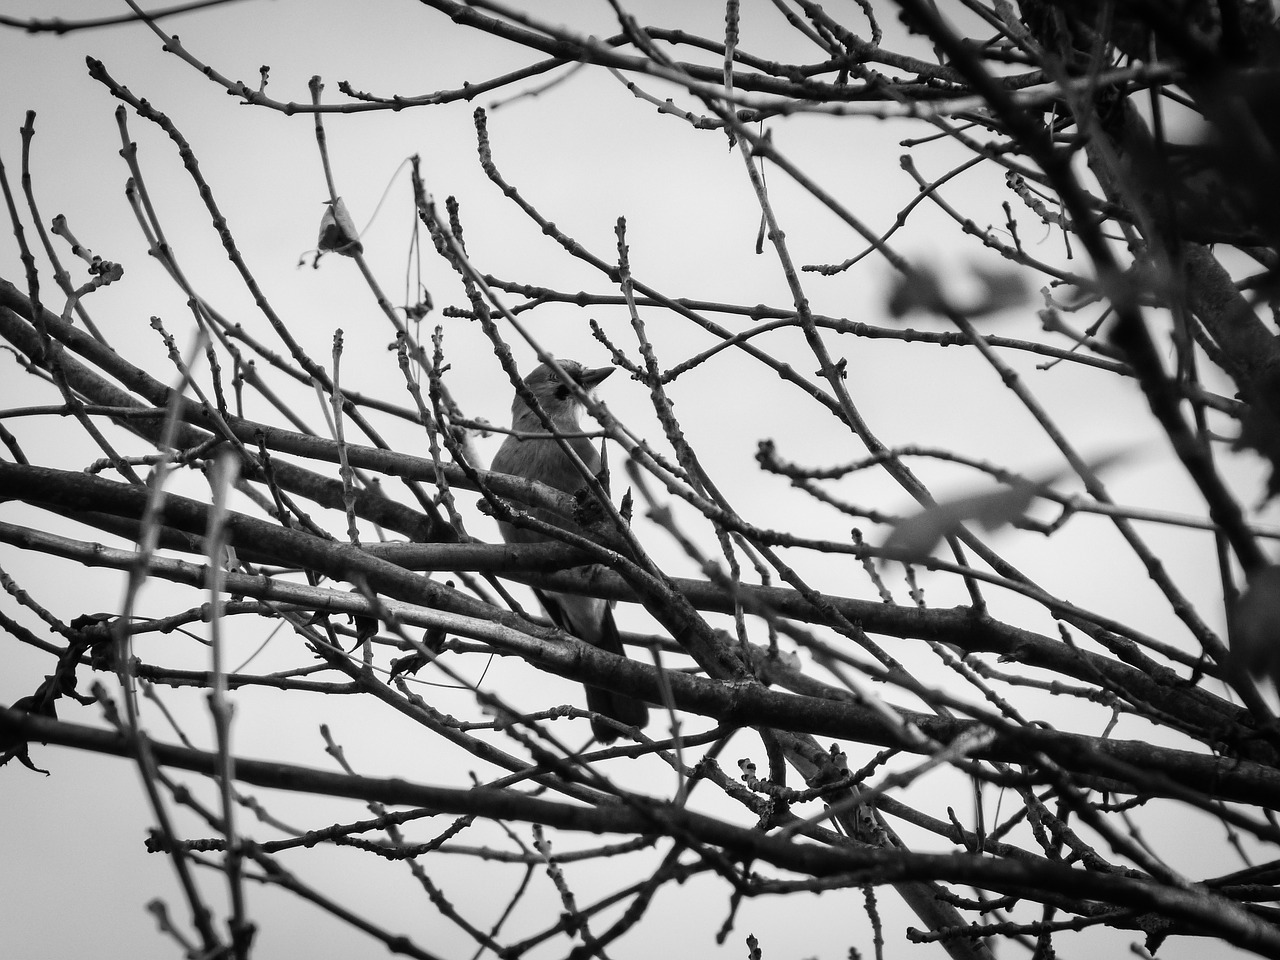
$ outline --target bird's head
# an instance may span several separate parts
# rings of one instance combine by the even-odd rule
[[[578,423],[580,405],[571,390],[548,364],[542,363],[524,379],[524,384],[535,397],[542,408],[553,421],[569,426]],[[557,360],[558,365],[580,388],[588,393],[615,370],[613,366],[589,368],[580,363],[570,360]],[[518,393],[513,401],[513,420],[518,423],[523,417],[534,417],[533,412]]]

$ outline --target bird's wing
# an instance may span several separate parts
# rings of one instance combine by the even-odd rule
[[[535,594],[556,626],[594,646],[619,655],[626,655],[608,602],[598,598],[535,589]]]

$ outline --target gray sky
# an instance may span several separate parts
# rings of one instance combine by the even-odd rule
[[[157,314],[184,345],[193,328],[182,294],[150,257],[126,201],[115,100],[84,68],[87,54],[181,128],[266,296],[313,357],[328,365],[334,329],[344,330],[343,384],[410,406],[389,344],[394,336],[351,261],[328,256],[317,270],[295,266],[313,242],[327,194],[310,119],[244,106],[169,53],[143,25],[54,36],[0,31],[0,158],[16,186],[24,111],[38,111],[31,166],[44,219],[63,212],[80,242],[125,267],[124,279],[85,301],[95,320],[120,351],[165,379],[172,373],[147,319]],[[615,219],[626,217],[633,272],[668,295],[747,305],[791,302],[775,256],[753,253],[760,214],[737,151],[638,100],[604,73],[581,71],[553,88],[490,110],[489,129],[498,167],[546,217],[601,257],[613,259]],[[133,770],[123,762],[37,746],[31,754],[53,777],[5,768],[0,793],[10,814],[0,826],[0,955],[157,959],[176,953],[142,908],[155,896],[182,915],[169,863],[141,850],[149,815]],[[309,77],[323,76],[326,100],[339,100],[338,81],[381,95],[413,95],[485,79],[532,59],[413,3],[277,0],[234,5],[168,21],[194,55],[224,74],[257,85],[259,65],[270,64],[270,95],[305,103]],[[325,118],[335,180],[358,226],[366,225],[390,181],[388,197],[363,239],[368,260],[392,302],[403,303],[412,215],[404,158],[418,154],[431,193],[460,199],[469,255],[483,270],[513,281],[603,292],[606,281],[565,254],[506,202],[478,168],[471,111],[508,91],[469,103]],[[815,537],[846,538],[851,522],[756,470],[756,442],[772,437],[782,456],[811,466],[851,461],[867,452],[827,411],[786,392],[754,361],[728,350],[671,388],[685,431],[729,499],[751,522]],[[850,391],[874,431],[889,445],[941,446],[1029,474],[1056,469],[1061,459],[992,370],[973,350],[830,335],[829,348],[848,361]],[[723,951],[711,939],[727,913],[725,890],[701,878],[659,895],[646,935],[613,955],[740,956],[745,934],[761,936],[767,957],[833,956],[872,944],[859,899],[846,892],[748,901]],[[334,704],[262,691],[237,695],[236,746],[245,755],[331,768],[316,726],[327,721],[359,772],[466,786],[473,759],[419,754],[410,725],[364,704]],[[1136,457],[1107,479],[1117,502],[1190,513],[1201,510],[1188,482],[1169,463],[1136,387],[1076,364],[1037,372],[1038,356],[1003,353],[1086,455],[1133,448]],[[1008,530],[990,541],[1048,590],[1189,649],[1186,633],[1106,520],[1083,516],[1050,540]],[[900,139],[928,132],[909,122],[804,117],[771,123],[778,145],[876,231],[885,230],[916,189],[899,165]],[[224,254],[175,148],[154,125],[130,114],[127,122],[158,214],[196,290],[259,337],[272,335]],[[284,860],[322,888],[444,956],[467,956],[466,939],[436,916],[407,871],[324,846]],[[438,312],[466,301],[445,264],[427,250],[422,275],[438,307],[422,330],[443,323],[452,389],[468,415],[506,424],[512,391],[477,325]],[[359,956],[381,947],[276,890],[250,887],[261,956]],[[117,608],[124,578],[0,546],[0,564],[59,615]],[[768,185],[797,263],[839,262],[864,243],[774,168]],[[591,317],[633,358],[639,356],[623,312],[555,305],[527,315],[536,339],[555,354],[601,365],[609,357],[587,328]],[[975,262],[994,263],[942,213],[923,204],[893,244],[963,287]],[[878,257],[832,279],[804,274],[805,292],[817,312],[885,325],[889,267]],[[1217,630],[1223,629],[1210,535],[1143,525],[1171,574]],[[451,900],[486,923],[483,902],[506,903],[516,876],[455,857],[426,864]],[[1211,874],[1207,849],[1224,847],[1217,822],[1152,820],[1142,826],[1149,840],[1192,876]],[[575,686],[499,659],[484,682],[525,708],[575,700]],[[80,470],[94,458],[74,424],[42,421],[19,438],[34,460]],[[745,0],[741,46],[775,58],[816,59],[786,39],[771,4]],[[980,224],[1003,223],[1001,174],[978,167],[944,192]],[[287,821],[307,830],[368,815],[356,804],[263,794],[262,802]],[[876,593],[857,562],[786,554],[819,590],[873,598]],[[713,338],[668,314],[649,313],[649,330],[667,368],[711,345]],[[49,667],[48,658],[11,641],[4,644],[0,703],[31,693]],[[615,376],[600,391],[612,411],[640,434],[662,443],[644,388]],[[643,20],[717,36],[723,8],[659,2],[634,5]],[[887,514],[910,512],[910,499],[882,475],[867,471],[839,485],[844,498]],[[57,400],[0,353],[0,409]],[[9,0],[8,15],[77,18],[125,10],[124,4]],[[614,31],[607,4],[539,4],[539,14],[600,35]],[[982,477],[951,464],[912,462],[939,497],[983,486]],[[143,658],[205,670],[200,649],[173,636],[139,642]],[[995,589],[993,613],[1052,636],[1054,622],[1032,603]],[[1087,274],[1056,233],[1039,226],[1022,238],[1037,257]],[[212,742],[202,696],[172,691],[163,695],[194,737]],[[756,340],[809,376],[817,366],[797,333],[785,330]],[[584,892],[600,893],[639,873],[620,866],[581,866],[570,874]],[[1039,338],[1034,302],[989,321],[987,333]],[[560,905],[542,878],[511,925],[534,929]],[[663,531],[641,522],[642,539],[677,575],[698,575]],[[925,177],[939,177],[962,156],[943,142],[912,151]],[[960,685],[927,651],[893,648],[931,683]],[[621,768],[616,775],[660,796],[672,792],[670,772]],[[913,920],[887,888],[879,895],[891,944]],[[253,665],[298,663],[296,640],[281,633]],[[945,771],[915,789],[953,791],[962,817],[969,816],[967,785]],[[474,712],[469,694],[421,686],[441,711]],[[956,582],[925,575],[931,605],[966,602]],[[426,453],[422,431],[392,422],[387,433],[395,448]],[[0,230],[0,274],[22,285],[14,238]],[[236,630],[233,659],[249,657],[267,635],[262,624]],[[143,613],[188,603],[157,583],[139,601]],[[1243,491],[1260,490],[1257,466],[1244,457],[1233,464]],[[318,401],[294,391],[301,415],[324,433]],[[730,768],[741,750],[763,765],[763,751],[744,737],[721,760]],[[97,724],[98,710],[65,702],[64,719]],[[690,510],[679,514],[706,550],[715,542]],[[1190,940],[1162,950],[1161,957],[1209,956]],[[2,504],[0,518],[38,524],[47,518]],[[705,791],[698,803],[739,820],[742,814]],[[622,609],[622,625],[648,630],[643,613]],[[449,823],[440,817],[411,835],[425,840]],[[1031,694],[1028,700],[1051,719],[1060,706]],[[471,533],[494,539],[491,522],[475,516]],[[888,572],[898,602],[909,602],[899,572]],[[173,739],[162,718],[147,707],[158,738]],[[558,838],[564,850],[589,845],[593,838]],[[175,490],[200,491],[192,477],[175,477]],[[917,328],[943,330],[940,320],[912,317]],[[202,878],[216,904],[221,888],[210,873]],[[1148,735],[1126,719],[1117,736]],[[939,948],[914,946],[909,956],[940,956]],[[477,441],[486,461],[501,440]],[[1115,955],[1128,941],[1098,936]],[[885,528],[859,523],[873,543]],[[533,352],[516,345],[526,370]],[[655,80],[649,93],[674,95]]]

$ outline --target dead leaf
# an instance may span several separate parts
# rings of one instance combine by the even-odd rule
[[[363,247],[352,219],[341,197],[327,203],[320,227],[317,246],[320,251],[331,251],[342,255],[351,257],[363,252]]]

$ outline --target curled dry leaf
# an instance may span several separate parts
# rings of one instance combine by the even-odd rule
[[[388,683],[392,683],[399,677],[403,675],[415,675],[424,666],[430,662],[429,658],[418,652],[414,652],[404,657],[392,660]],[[425,648],[435,654],[440,653],[448,636],[447,632],[442,628],[433,626],[426,629],[421,642]]]
[[[364,251],[352,218],[340,196],[333,201],[327,203],[320,227],[317,248],[323,252],[331,251],[346,256],[354,256]]]

